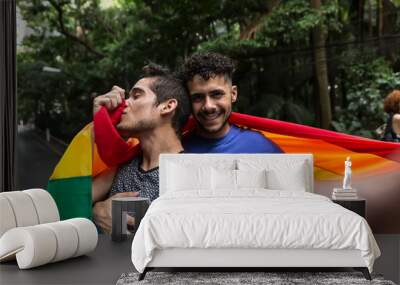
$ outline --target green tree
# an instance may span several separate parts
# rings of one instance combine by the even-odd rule
[[[26,119],[33,117],[39,127],[50,127],[52,132],[68,140],[85,124],[91,120],[91,104],[93,96],[106,92],[115,84],[128,89],[141,73],[141,67],[151,60],[177,70],[186,56],[197,50],[214,50],[228,55],[237,60],[238,66],[235,80],[239,87],[239,100],[234,110],[251,114],[339,130],[345,132],[370,136],[383,119],[382,113],[377,115],[382,105],[382,98],[389,88],[395,88],[400,67],[399,54],[399,40],[394,36],[400,32],[399,1],[322,1],[318,10],[311,4],[320,1],[298,0],[250,0],[245,2],[237,0],[224,1],[220,0],[188,1],[117,0],[114,6],[103,8],[99,0],[19,0],[18,4],[24,17],[35,33],[26,39],[18,55],[19,99],[19,117]],[[364,108],[363,112],[348,116],[344,110],[358,108],[357,102],[365,102],[378,108]],[[42,71],[45,66],[57,68],[62,72],[50,74]],[[356,116],[376,118],[367,122]],[[391,18],[382,22],[381,14]],[[383,80],[389,83],[380,84]]]

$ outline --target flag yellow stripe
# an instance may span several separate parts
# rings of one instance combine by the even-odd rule
[[[60,161],[55,168],[50,178],[50,180],[69,178],[73,177],[88,176],[92,176],[92,148],[91,144],[92,128],[92,124],[89,124],[81,130],[74,138],[70,144],[62,157]]]

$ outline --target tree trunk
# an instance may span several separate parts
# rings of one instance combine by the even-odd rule
[[[326,33],[322,23],[313,29],[313,51],[315,66],[316,85],[317,92],[319,99],[320,105],[321,123],[321,127],[325,129],[329,129],[331,123],[332,117],[330,97],[328,87],[328,75],[326,53],[325,43],[326,41]],[[321,4],[321,0],[311,0],[311,7],[315,9],[320,9]]]
[[[383,0],[382,5],[382,13],[383,17],[382,24],[382,35],[384,38],[381,44],[382,54],[393,64],[397,61],[398,56],[399,45],[400,41],[396,38],[390,39],[385,36],[394,36],[396,33],[396,24],[398,20],[398,13],[396,13],[396,8],[393,2],[389,0]]]
[[[348,1],[350,2],[349,11],[350,21],[355,28],[356,30],[355,34],[356,38],[363,42],[364,38],[364,0],[351,0],[353,1]]]
[[[368,37],[371,38],[373,37],[373,23],[372,6],[372,0],[368,0]]]
[[[364,20],[365,2],[364,0],[360,0],[359,12],[359,16],[360,32],[360,36],[362,43],[365,39],[365,30],[364,25],[365,27]]]
[[[383,32],[383,5],[382,0],[377,0],[377,18],[376,16],[377,24],[377,37],[380,38],[382,36]]]

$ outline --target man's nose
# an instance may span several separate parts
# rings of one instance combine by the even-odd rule
[[[126,106],[127,106],[131,105],[133,101],[131,97],[130,97],[126,99],[125,100]]]
[[[125,99],[125,109],[128,108],[130,108],[131,107],[133,102],[132,98],[129,98]]]
[[[207,112],[214,111],[216,108],[214,101],[210,98],[210,97],[206,96],[204,100],[204,103],[202,107],[203,109],[203,111],[209,111]]]

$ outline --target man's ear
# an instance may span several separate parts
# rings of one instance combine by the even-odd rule
[[[231,101],[232,103],[236,102],[238,94],[237,90],[237,86],[236,85],[232,85],[231,90]]]
[[[160,104],[161,110],[160,108],[161,115],[165,115],[174,112],[178,105],[178,103],[176,99],[169,99]]]

